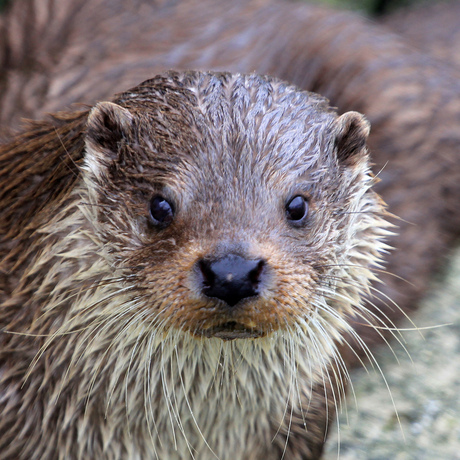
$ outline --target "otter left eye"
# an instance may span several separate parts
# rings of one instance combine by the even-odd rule
[[[154,196],[150,202],[150,216],[152,223],[160,227],[164,227],[169,225],[172,221],[174,216],[174,209],[172,203],[171,203],[163,197],[159,195]]]
[[[309,208],[307,199],[303,196],[297,195],[288,202],[286,206],[286,213],[287,219],[293,223],[298,224],[302,222],[306,217],[308,213]]]

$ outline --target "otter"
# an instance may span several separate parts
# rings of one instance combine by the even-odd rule
[[[335,348],[324,354],[324,377],[318,386],[312,377],[310,390],[296,401],[308,401],[308,410],[285,399],[285,413],[289,415],[289,429],[278,420],[270,425],[278,433],[271,447],[282,457],[281,438],[288,438],[285,458],[318,458],[337,402],[343,397],[347,374],[341,360],[350,365],[360,362],[374,342],[381,341],[406,310],[414,309],[459,233],[460,164],[458,157],[460,111],[458,107],[459,80],[453,68],[408,46],[402,38],[354,14],[309,5],[272,1],[183,0],[179,2],[131,0],[61,1],[15,0],[0,19],[0,118],[3,137],[2,178],[2,279],[1,302],[6,318],[0,334],[8,342],[2,360],[15,365],[24,358],[31,369],[42,369],[45,380],[38,382],[13,366],[5,378],[10,384],[5,401],[11,413],[34,399],[40,410],[20,428],[31,435],[26,448],[19,437],[5,437],[4,458],[15,458],[19,449],[26,457],[34,451],[47,455],[75,453],[77,437],[87,445],[104,446],[106,456],[125,457],[139,453],[134,444],[112,441],[136,432],[131,422],[118,430],[106,429],[110,412],[133,420],[155,438],[154,410],[148,419],[112,403],[124,386],[126,396],[141,391],[131,381],[145,334],[132,347],[129,370],[117,372],[118,340],[103,346],[98,342],[109,329],[125,338],[131,323],[122,332],[100,317],[100,334],[87,340],[90,360],[77,359],[82,346],[75,348],[75,337],[89,337],[89,323],[66,331],[81,320],[52,316],[68,304],[53,287],[57,257],[33,266],[35,241],[69,244],[75,236],[62,238],[69,229],[41,222],[56,212],[59,203],[69,203],[71,213],[76,183],[85,175],[85,142],[90,146],[88,118],[88,110],[55,113],[78,101],[94,106],[98,100],[110,100],[130,113],[116,110],[105,118],[118,134],[131,133],[132,110],[109,97],[165,70],[196,68],[270,74],[327,97],[341,114],[351,110],[364,113],[373,126],[368,143],[372,151],[373,187],[400,221],[385,215],[397,225],[397,235],[388,235],[387,243],[395,249],[384,256],[385,266],[376,270],[383,284],[373,280],[368,289],[373,294],[363,298],[337,322]],[[258,261],[249,272],[256,282],[256,288],[238,270],[237,277],[253,295],[240,302],[249,304],[270,291],[272,271],[263,254],[252,254],[244,245],[226,254],[223,247],[202,257],[202,264],[194,265],[195,295],[203,295],[195,283],[208,281],[210,292],[235,290],[209,283],[216,272],[242,258],[247,267]],[[233,319],[206,327],[194,324],[200,340],[218,340],[225,348],[215,376],[221,380],[223,362],[236,356],[234,347],[243,342],[267,343],[272,320],[256,314],[243,325]],[[72,396],[71,388],[87,388],[86,420],[79,430],[72,424],[74,413],[42,406],[36,393],[49,394],[52,387],[57,401],[81,401],[80,396]],[[83,258],[73,264],[60,270],[74,299],[90,292],[82,279],[71,275],[78,265],[82,275],[89,264],[97,280],[100,265]],[[161,389],[177,439],[182,426],[190,426],[197,410],[188,411],[183,425],[179,422],[176,393]],[[168,232],[177,224],[175,196],[162,195],[152,204],[172,226],[149,226]],[[28,304],[32,295],[54,298],[52,311],[43,316],[31,308],[18,309],[16,301]],[[107,240],[77,241],[75,248],[82,244],[91,252],[98,241],[109,264],[115,256]],[[41,118],[47,111],[55,112],[51,120],[31,123],[18,135],[19,117]],[[86,200],[80,210],[91,216],[90,209],[117,209],[115,202],[102,205]],[[162,246],[164,264],[183,242],[171,237],[168,247]],[[37,438],[34,424],[48,427],[47,438],[59,441],[53,446]],[[84,378],[75,370],[82,365],[93,378],[90,387],[76,384]],[[4,420],[8,433],[18,432],[22,421],[10,418]],[[198,420],[193,426],[190,445],[201,447],[208,435],[196,439]],[[163,129],[161,136],[170,149],[180,144]],[[121,159],[117,166],[105,164],[112,175],[128,168]],[[106,388],[112,396],[102,409],[91,396],[107,397]],[[300,199],[291,205],[312,208],[306,215],[316,211],[314,204]],[[110,299],[101,299],[101,307],[79,317],[99,313]],[[193,336],[193,314],[183,326]],[[220,429],[221,440],[229,439],[230,432]],[[122,224],[122,217],[106,216],[107,226],[115,218]],[[185,283],[178,292],[188,292],[193,286]],[[21,329],[20,324],[34,324],[32,331]],[[120,234],[129,241],[129,226]],[[100,143],[110,145],[110,137],[101,137]],[[104,289],[117,282],[115,273]],[[258,319],[265,321],[263,329],[255,327]],[[143,270],[140,260],[132,272]],[[134,300],[129,307],[137,313],[137,304]],[[265,395],[265,389],[257,387],[254,392]],[[238,366],[240,376],[250,372]],[[251,437],[247,450],[258,441]],[[47,275],[46,282],[39,284],[44,271]],[[188,120],[180,125],[188,133]],[[179,399],[183,407],[192,400]],[[98,430],[92,431],[97,421],[102,421]],[[292,293],[286,284],[286,299]],[[49,326],[55,336],[43,331]],[[254,447],[254,459],[261,452]],[[120,322],[127,318],[119,311]],[[220,413],[227,412],[221,402]]]
[[[460,41],[460,33],[458,29],[458,23],[460,15],[460,2],[457,0],[446,2],[440,2],[430,3],[411,8],[404,8],[382,19],[382,22],[388,27],[402,35],[414,47],[434,57],[443,64],[453,65],[457,67],[457,72],[460,64],[460,56],[458,45]]]
[[[318,459],[336,406],[343,396],[348,371],[338,349],[346,344],[345,335],[354,333],[346,317],[354,315],[369,323],[364,302],[386,246],[383,240],[388,230],[383,202],[372,189],[375,179],[370,170],[366,141],[370,127],[365,117],[353,111],[338,116],[325,99],[272,78],[249,75],[203,72],[168,73],[154,78],[85,111],[58,114],[49,120],[37,124],[1,147],[2,250],[1,369],[0,459],[129,458]]]

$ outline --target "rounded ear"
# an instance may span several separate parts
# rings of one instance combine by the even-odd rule
[[[99,150],[103,150],[115,153],[121,140],[126,137],[132,124],[133,118],[132,114],[126,109],[118,105],[111,102],[99,102],[90,112],[87,122],[86,138],[89,145],[94,149]]]
[[[86,141],[85,170],[100,179],[107,175],[107,170],[110,164],[118,158],[118,149],[122,140],[127,137],[133,121],[133,116],[128,110],[116,104],[109,102],[99,102],[90,112],[87,120],[86,135]]]
[[[336,130],[335,145],[338,159],[340,163],[348,165],[354,165],[361,159],[367,156],[366,144],[370,130],[370,123],[363,115],[357,112],[351,111],[339,116],[336,121]]]

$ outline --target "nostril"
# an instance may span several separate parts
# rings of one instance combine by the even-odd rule
[[[255,289],[258,289],[263,270],[264,270],[265,263],[263,260],[259,260],[255,268],[249,272],[248,277],[252,284]]]
[[[250,297],[258,295],[265,264],[263,260],[248,259],[235,254],[230,254],[216,260],[211,260],[203,259],[198,262],[198,266],[201,274],[201,286],[203,294],[209,297],[217,298],[232,306],[236,305],[240,300]]]
[[[199,267],[201,272],[202,278],[202,285],[204,289],[210,288],[214,285],[215,279],[215,274],[213,271],[211,267],[211,262],[206,260],[200,260],[198,264]]]

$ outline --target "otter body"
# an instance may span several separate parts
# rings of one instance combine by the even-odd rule
[[[343,333],[352,333],[346,316],[366,317],[360,298],[365,293],[384,246],[383,203],[373,191],[365,144],[369,128],[366,120],[354,111],[338,117],[323,98],[274,80],[256,76],[204,73],[170,74],[158,77],[74,117],[62,115],[48,126],[62,142],[61,155],[72,157],[73,169],[52,181],[36,172],[36,159],[22,159],[22,181],[6,193],[13,210],[3,215],[2,267],[3,281],[1,391],[2,405],[0,458],[216,458],[279,459],[283,454],[292,459],[318,458],[335,404],[343,398],[345,365],[338,352]],[[57,154],[55,142],[43,133],[2,146],[3,169],[11,156],[29,150],[33,141],[42,160]],[[33,213],[13,204],[27,197]],[[1,181],[7,188],[8,174]]]
[[[458,26],[460,14],[460,2],[457,0],[451,0],[447,2],[434,2],[412,8],[404,8],[382,19],[385,25],[402,35],[413,46],[434,57],[441,63],[456,66],[458,71],[460,64],[460,55],[459,51],[460,33]]]

